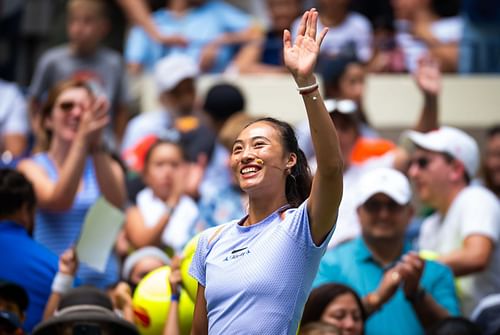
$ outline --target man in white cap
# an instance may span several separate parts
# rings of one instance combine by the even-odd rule
[[[143,113],[131,119],[126,129],[122,144],[122,154],[137,146],[147,135],[155,135],[159,137],[170,137],[174,140],[177,140],[175,131],[171,132],[174,127],[175,119],[193,114],[196,94],[195,85],[196,78],[199,73],[198,67],[192,59],[187,56],[178,55],[164,58],[155,65],[154,72],[154,78],[158,93],[158,97],[160,104],[160,110]]]
[[[414,213],[411,203],[411,189],[407,178],[399,171],[387,168],[381,168],[366,173],[360,179],[357,189],[356,205],[362,233],[360,237],[340,245],[326,253],[321,262],[314,286],[335,282],[351,286],[362,298],[366,313],[370,316],[365,325],[365,334],[404,335],[423,334],[425,329],[431,327],[436,322],[450,315],[458,315],[459,309],[451,271],[445,266],[433,261],[425,261],[412,251],[409,243],[405,242],[405,231]]]
[[[464,313],[468,316],[479,300],[489,294],[500,291],[500,206],[495,195],[480,185],[471,185],[471,181],[475,176],[479,162],[479,149],[474,139],[459,129],[448,127],[442,127],[435,131],[424,134],[411,131],[406,135],[415,147],[411,157],[409,175],[422,202],[435,209],[435,213],[423,221],[418,242],[420,250],[428,250],[437,254],[437,260],[449,266],[459,279],[457,283]]]

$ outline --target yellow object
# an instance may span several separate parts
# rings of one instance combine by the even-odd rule
[[[429,250],[422,250],[419,252],[419,256],[424,259],[427,260],[436,260],[439,256],[439,254],[433,251]]]
[[[183,257],[181,265],[181,273],[183,285],[192,301],[196,301],[196,295],[198,286],[198,282],[189,274],[189,268],[191,264],[193,258],[198,244],[200,234],[195,235],[186,245],[183,251]]]
[[[169,266],[164,266],[153,271],[141,280],[134,293],[133,299],[134,321],[141,335],[155,335],[162,334],[170,306],[171,291],[168,279],[171,270]],[[190,334],[191,327],[194,309],[194,303],[183,289],[181,292],[179,302],[179,317],[181,334]]]

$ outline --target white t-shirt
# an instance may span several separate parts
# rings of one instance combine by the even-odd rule
[[[405,20],[396,20],[395,24],[397,32],[396,37],[396,41],[403,51],[405,57],[405,61],[408,71],[412,72],[416,69],[418,61],[421,57],[427,53],[428,49],[426,44],[413,36],[411,32],[411,23]],[[432,23],[430,29],[435,38],[442,43],[458,43],[462,37],[463,29],[463,20],[459,17],[450,17],[446,18],[440,19]]]
[[[500,231],[500,205],[495,195],[482,186],[471,185],[462,190],[455,198],[444,218],[437,212],[423,221],[418,242],[420,250],[430,250],[440,254],[445,254],[461,248],[465,238],[472,235],[482,235],[491,239],[495,244],[488,268],[482,272],[461,277],[458,281],[458,292],[461,300],[464,313],[468,316],[483,297],[500,291],[500,249],[499,245]]]
[[[199,214],[197,205],[190,197],[182,195],[165,229],[163,230],[161,239],[164,244],[173,248],[177,254],[181,254],[184,246],[193,236],[195,232],[194,228]],[[167,210],[165,202],[155,196],[150,188],[146,188],[139,192],[136,199],[138,208],[144,220],[146,226],[151,227],[156,225],[161,216],[165,214]]]
[[[25,100],[16,85],[0,80],[0,135],[13,134],[21,134],[26,135],[29,129],[29,125]]]
[[[341,243],[350,240],[359,236],[361,232],[361,229],[357,213],[357,205],[358,188],[363,186],[358,182],[363,174],[378,168],[387,167],[392,167],[395,159],[394,153],[389,152],[379,157],[375,157],[367,160],[361,164],[353,164],[343,173],[343,195],[340,205],[335,233],[329,243],[328,248],[332,248]]]
[[[334,56],[340,53],[351,45],[356,52],[356,57],[365,62],[371,58],[372,54],[372,31],[370,23],[363,15],[352,12],[347,15],[347,17],[341,25],[334,27],[329,27],[329,31],[322,43],[320,53],[326,55]],[[298,28],[301,18],[299,18],[292,24],[292,35],[296,36]],[[319,21],[318,24],[318,32],[322,31],[325,26]]]

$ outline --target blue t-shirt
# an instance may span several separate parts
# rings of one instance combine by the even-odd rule
[[[314,282],[314,287],[327,283],[335,282],[350,286],[362,297],[377,289],[385,272],[389,267],[383,268],[375,259],[361,237],[341,245],[326,253],[320,264],[318,274]],[[370,316],[365,325],[365,335],[423,335],[424,331],[410,302],[406,300],[403,291],[400,287],[395,294],[381,309]],[[459,315],[459,305],[455,290],[452,273],[449,268],[437,262],[431,261],[426,261],[420,284],[434,299],[437,303],[447,310],[451,315]],[[401,256],[410,251],[410,246],[406,243]]]
[[[262,221],[251,226],[241,226],[237,220],[221,226],[212,228],[202,233],[191,266],[190,273],[205,289],[205,296],[207,303],[209,334],[296,334],[302,312],[321,258],[331,237],[333,230],[320,246],[316,246],[311,235],[306,201],[300,207],[286,210],[279,209]]]
[[[77,243],[80,233],[87,211],[97,200],[100,196],[100,191],[92,161],[89,157],[85,163],[83,175],[83,188],[76,195],[71,209],[64,211],[50,211],[41,209],[37,209],[36,214],[36,222],[33,235],[35,240],[44,245],[57,255],[61,255],[65,250]],[[113,252],[109,257],[104,274],[100,273],[83,263],[79,264],[77,275],[81,280],[81,283],[85,285],[92,285],[103,289],[116,283],[119,280],[118,263],[116,256]],[[59,178],[57,170],[52,162],[46,153],[38,153],[31,158],[45,170],[52,181],[56,182]]]
[[[0,221],[0,279],[13,282],[24,288],[28,294],[29,302],[24,325],[24,330],[30,333],[33,327],[41,321],[46,303],[51,293],[51,287],[53,279],[58,270],[58,257],[52,252],[42,245],[34,241],[28,234],[25,228],[15,222],[7,221]]]
[[[250,16],[233,6],[221,1],[208,1],[204,5],[190,9],[184,16],[177,16],[168,10],[160,10],[153,13],[153,20],[163,35],[185,37],[189,43],[186,47],[174,46],[167,46],[154,42],[141,27],[134,27],[129,34],[125,49],[125,58],[128,63],[139,63],[151,70],[155,63],[163,57],[178,54],[190,56],[198,63],[202,49],[208,44],[212,42],[225,33],[232,33],[242,31],[250,27]],[[230,46],[220,47],[212,72],[222,72],[230,62],[234,52],[234,48]]]

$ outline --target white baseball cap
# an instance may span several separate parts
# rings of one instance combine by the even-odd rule
[[[154,78],[159,92],[172,91],[183,79],[194,78],[198,76],[199,70],[198,66],[191,57],[183,55],[171,55],[163,58],[156,63],[154,69]]]
[[[463,164],[467,173],[470,178],[474,177],[477,171],[479,164],[479,149],[477,143],[471,136],[456,128],[443,126],[437,130],[426,133],[423,133],[415,131],[407,131],[403,136],[410,140],[415,145],[423,149],[435,152],[444,153],[448,154]]]
[[[386,195],[392,199],[400,205],[405,205],[410,202],[412,195],[410,184],[406,176],[397,170],[389,168],[378,168],[362,175],[357,184],[357,193],[356,202],[357,208],[363,204],[370,198],[376,194],[381,193]]]

